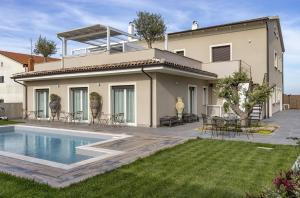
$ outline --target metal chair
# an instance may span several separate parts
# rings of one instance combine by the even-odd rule
[[[225,125],[225,119],[220,117],[215,116],[215,117],[212,118],[213,126],[214,132],[215,130],[217,137],[218,135],[218,130],[222,136],[224,135]]]
[[[213,126],[212,122],[208,117],[206,114],[202,114],[202,119],[203,123],[202,127],[202,131],[206,133],[207,131],[207,127],[211,127],[210,128],[212,132],[212,126]]]

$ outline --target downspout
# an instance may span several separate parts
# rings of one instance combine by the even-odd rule
[[[28,97],[27,90],[28,89],[26,84],[21,83],[21,82],[15,80],[17,79],[13,78],[13,80],[14,82],[19,84],[23,86],[24,86],[25,90],[25,112],[27,112],[28,108],[27,95]],[[27,117],[27,113],[25,113],[25,118],[24,116],[25,120]]]
[[[63,39],[57,35],[57,37],[60,41],[61,39],[62,47],[62,55],[61,64],[61,68],[64,68],[64,51],[63,47],[64,49]]]
[[[153,125],[153,79],[149,74],[144,71],[144,67],[142,66],[141,70],[150,80],[150,127],[154,126]]]
[[[269,71],[269,32],[268,21],[266,21],[266,25],[267,33],[266,32],[267,36],[266,34],[267,38],[267,77],[266,82],[267,80],[267,84],[269,87],[269,74],[270,76]],[[267,110],[266,114],[266,118],[269,118],[269,110],[270,110],[269,108],[270,98],[268,98],[266,108],[267,106],[266,110],[267,108],[266,112]]]

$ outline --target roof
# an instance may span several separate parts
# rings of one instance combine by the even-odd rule
[[[211,26],[203,27],[193,30],[192,29],[181,31],[176,32],[168,33],[169,36],[188,33],[195,32],[197,32],[212,29],[217,28],[230,26],[237,25],[245,24],[262,21],[276,20],[279,28],[280,39],[283,47],[283,51],[285,51],[283,39],[280,22],[280,20],[278,16],[266,16],[268,17],[263,17],[251,19],[234,22]]]
[[[217,74],[186,66],[158,59],[147,59],[145,60],[133,61],[117,63],[107,64],[88,66],[75,67],[69,68],[65,68],[53,70],[37,71],[30,72],[26,72],[15,74],[12,77],[13,79],[33,77],[48,76],[60,74],[68,74],[90,72],[106,71],[115,70],[133,69],[140,68],[148,68],[156,66],[160,66],[162,65],[169,68],[178,70],[183,71],[191,72],[194,73],[204,75],[211,77],[217,77]]]
[[[0,51],[0,54],[20,63],[24,65],[24,64],[28,64],[28,60],[32,57],[34,59],[34,63],[40,63],[44,62],[44,57],[40,56],[31,55],[20,53],[4,51]],[[57,61],[60,60],[60,59],[48,57],[47,60],[49,62],[53,61]]]

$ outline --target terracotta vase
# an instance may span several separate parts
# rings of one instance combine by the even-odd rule
[[[178,119],[181,120],[182,119],[182,115],[184,108],[185,105],[184,104],[181,97],[177,97],[177,100],[176,107]]]

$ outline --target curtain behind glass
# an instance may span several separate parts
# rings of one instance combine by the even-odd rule
[[[37,90],[36,93],[36,105],[37,117],[40,118],[48,118],[48,111],[49,95],[48,90]]]
[[[87,120],[88,118],[88,96],[87,89],[83,89],[82,92],[82,106],[83,116],[83,120]]]
[[[125,112],[124,105],[124,90],[123,88],[113,87],[112,90],[112,110],[113,114],[121,113],[125,113],[124,110]]]
[[[135,105],[134,96],[134,88],[132,87],[133,88],[128,88],[126,93],[126,104],[127,102],[126,107],[126,111],[127,109],[126,116],[126,122],[133,123],[135,122],[135,112],[134,105],[135,107],[134,103]]]
[[[75,88],[73,89],[72,90],[72,108],[71,108],[74,113],[78,112],[79,111],[83,111],[83,120],[87,120],[88,118],[88,92],[87,88]]]

